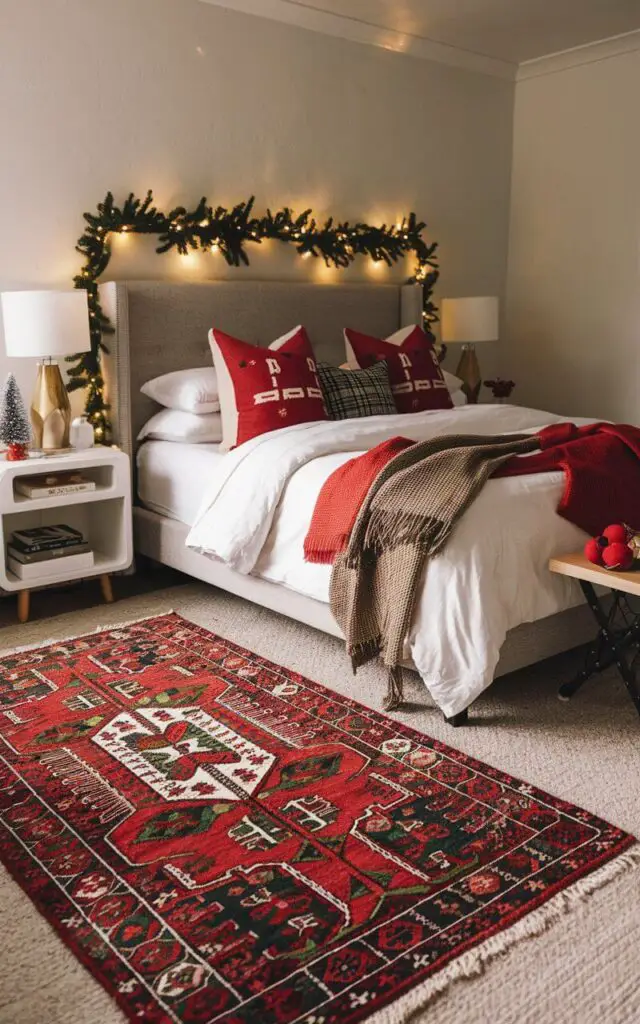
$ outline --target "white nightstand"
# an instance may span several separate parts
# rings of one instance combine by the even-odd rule
[[[99,575],[104,601],[113,600],[109,574],[127,569],[131,565],[133,557],[130,466],[128,457],[118,449],[96,447],[53,457],[32,458],[11,463],[0,456],[0,588],[18,594],[18,618],[23,623],[29,616],[30,589]],[[13,532],[17,530],[63,523],[81,531],[95,554],[93,567],[71,571],[62,564],[51,573],[26,581],[15,576],[7,567],[7,545]],[[18,477],[80,470],[84,477],[95,482],[95,490],[31,499],[16,491],[14,484]]]

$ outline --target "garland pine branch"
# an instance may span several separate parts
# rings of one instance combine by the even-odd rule
[[[439,274],[436,252],[438,243],[427,244],[421,236],[427,225],[411,213],[398,224],[374,226],[363,223],[335,222],[333,217],[318,223],[310,208],[297,215],[289,207],[257,217],[254,212],[254,196],[230,209],[210,206],[204,196],[192,211],[180,206],[165,214],[154,205],[152,191],[142,200],[131,193],[121,207],[116,206],[111,192],[97,207],[97,213],[84,213],[86,227],[76,246],[84,261],[81,269],[74,279],[75,288],[86,289],[90,316],[91,352],[68,357],[68,391],[87,388],[86,410],[98,443],[109,443],[111,428],[101,369],[101,355],[109,350],[103,339],[114,330],[99,301],[98,281],[108,267],[111,256],[111,234],[126,232],[157,235],[157,253],[174,250],[183,255],[196,251],[219,252],[230,266],[249,265],[248,247],[273,239],[293,245],[302,258],[322,258],[327,266],[346,268],[359,256],[366,256],[377,262],[382,261],[391,266],[406,255],[415,257],[415,266],[408,282],[423,284],[423,317],[427,330],[438,317],[431,295]]]

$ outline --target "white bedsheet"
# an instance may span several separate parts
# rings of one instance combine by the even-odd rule
[[[573,581],[547,572],[549,556],[580,547],[585,535],[554,512],[563,487],[561,472],[491,480],[464,516],[443,553],[427,565],[423,587],[408,640],[408,651],[436,703],[449,716],[466,708],[492,681],[500,650],[508,631],[522,623],[552,615],[580,602],[579,590]],[[320,488],[331,472],[348,459],[399,433],[419,441],[436,435],[465,432],[483,435],[536,430],[563,417],[513,406],[479,405],[445,411],[300,425],[259,437],[228,453],[217,466],[186,544],[223,561],[242,573],[253,573],[327,603],[331,567],[306,564],[303,557],[303,542]]]
[[[205,491],[224,455],[219,450],[219,444],[202,444],[149,440],[140,445],[137,454],[137,493],[143,504],[153,511],[191,526],[194,522]]]

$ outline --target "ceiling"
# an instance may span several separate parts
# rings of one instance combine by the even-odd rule
[[[534,60],[543,56],[640,29],[640,0],[285,0],[291,8],[307,8],[309,12],[325,12],[350,21],[441,44],[514,64]]]

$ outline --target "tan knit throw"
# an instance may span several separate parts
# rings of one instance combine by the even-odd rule
[[[510,457],[539,449],[540,443],[536,435],[506,435],[492,436],[455,435],[435,438],[412,446],[391,460],[375,479],[358,514],[347,549],[335,560],[330,585],[331,609],[346,638],[346,647],[354,670],[379,654],[389,669],[389,687],[384,707],[389,710],[399,707],[403,700],[402,670],[401,665],[404,642],[409,630],[414,604],[426,558],[435,556],[442,550],[458,520],[474,500],[491,474]]]

